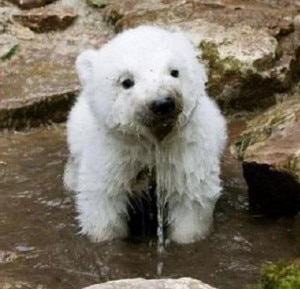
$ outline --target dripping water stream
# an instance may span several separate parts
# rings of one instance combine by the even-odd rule
[[[157,206],[157,218],[158,222],[157,227],[157,250],[158,256],[157,273],[158,277],[162,275],[163,267],[163,259],[165,251],[165,239],[164,228],[166,224],[167,220],[166,211],[165,212],[166,207],[167,195],[166,195],[169,190],[168,186],[171,182],[166,181],[170,179],[169,175],[167,157],[161,146],[156,145],[155,151],[156,179],[156,184]]]

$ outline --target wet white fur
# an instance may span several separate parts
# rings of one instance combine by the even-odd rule
[[[153,26],[141,26],[122,33],[98,50],[89,50],[80,54],[76,62],[76,67],[82,86],[82,91],[69,116],[67,124],[67,133],[70,156],[66,167],[64,180],[67,188],[76,192],[76,204],[81,232],[88,235],[95,242],[125,237],[127,233],[127,214],[126,210],[128,194],[133,194],[137,187],[136,176],[145,167],[154,167],[156,159],[155,147],[160,147],[162,156],[167,191],[166,196],[169,205],[168,238],[179,243],[190,243],[205,237],[211,225],[215,203],[219,196],[221,188],[219,176],[220,170],[220,158],[226,139],[225,121],[216,106],[206,95],[204,83],[206,79],[205,69],[196,58],[196,52],[187,38],[181,33],[167,31]],[[180,91],[183,96],[183,111],[180,115],[176,129],[159,144],[147,129],[135,119],[136,112],[144,107],[149,100],[154,99],[166,90],[171,88]],[[135,84],[133,88],[125,90],[120,83],[129,76],[134,77]],[[179,69],[179,78],[174,78],[169,74],[172,69]]]

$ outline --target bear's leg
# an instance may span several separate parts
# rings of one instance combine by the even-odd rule
[[[208,233],[212,223],[215,201],[209,200],[200,203],[196,200],[192,200],[185,196],[180,197],[182,198],[175,197],[171,198],[169,202],[169,238],[173,241],[180,243],[191,243],[201,239],[205,237]]]
[[[108,153],[104,154],[97,154],[90,149],[87,149],[82,156],[78,172],[78,180],[76,196],[76,206],[78,214],[78,219],[82,234],[86,234],[93,242],[99,242],[119,238],[124,238],[127,234],[127,209],[128,195],[124,192],[123,177],[126,179],[123,172],[122,166],[118,166],[114,160],[112,155]],[[101,147],[98,145],[100,152]]]
[[[78,192],[76,196],[76,202],[77,210],[79,214],[77,218],[78,219],[82,234],[86,234],[93,242],[98,242],[120,238],[127,237],[127,219],[126,209],[127,199],[119,196],[113,196],[111,197],[98,191],[90,192],[84,192]]]

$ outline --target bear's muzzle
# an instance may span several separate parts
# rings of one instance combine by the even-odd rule
[[[164,139],[173,129],[176,125],[178,119],[178,115],[182,112],[183,108],[182,100],[182,96],[179,92],[174,92],[165,96],[158,96],[157,98],[153,99],[137,114],[138,120],[141,124],[148,128],[151,133],[156,139],[160,141]]]

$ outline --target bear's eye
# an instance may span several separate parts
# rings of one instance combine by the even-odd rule
[[[178,78],[179,74],[179,71],[174,69],[172,71],[171,69],[170,75],[175,78]]]
[[[124,89],[128,89],[134,86],[134,82],[133,80],[128,78],[128,79],[123,80],[122,83],[121,83]]]

